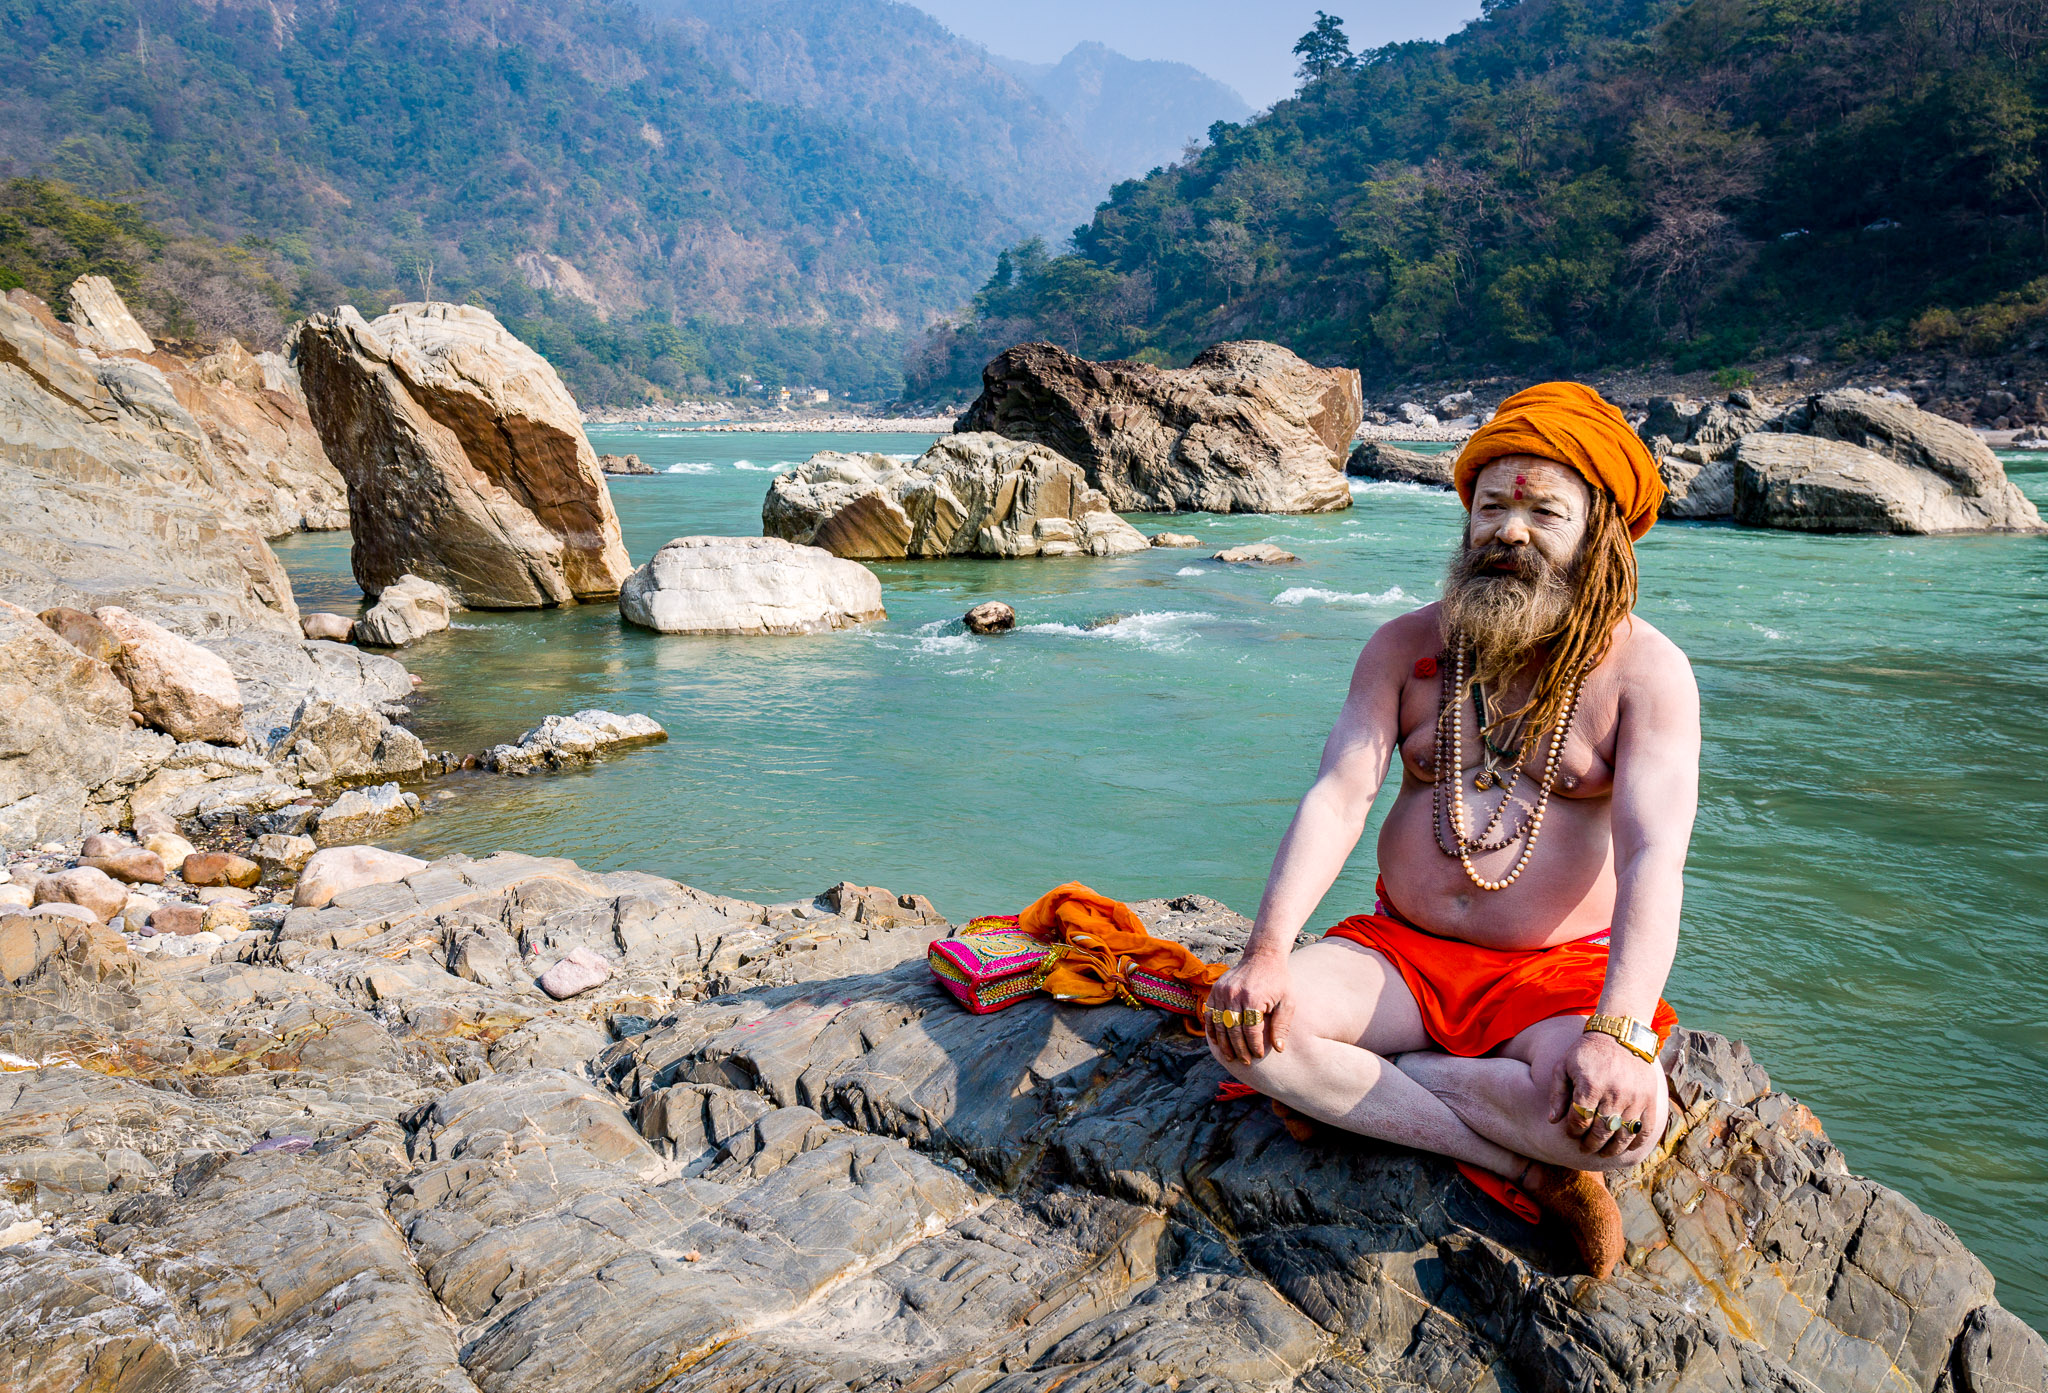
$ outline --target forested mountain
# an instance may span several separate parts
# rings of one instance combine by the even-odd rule
[[[1424,370],[1570,370],[1666,359],[1679,368],[1736,366],[1769,347],[1871,359],[1922,346],[1991,353],[2031,341],[2048,312],[2048,7],[1995,0],[1486,0],[1486,14],[1446,42],[1398,44],[1353,56],[1334,25],[1305,40],[1302,91],[1246,125],[1218,125],[1207,150],[1148,179],[1120,184],[1066,257],[1031,242],[1003,254],[964,324],[932,333],[906,363],[912,393],[965,388],[992,351],[1022,338],[1048,338],[1090,356],[1178,360],[1222,337],[1270,336],[1318,360],[1358,364],[1379,381]]]
[[[1189,141],[1200,142],[1213,123],[1243,121],[1251,110],[1233,89],[1188,65],[1175,62],[1133,59],[1093,41],[1076,45],[1058,64],[1036,64],[1007,59],[995,60],[1025,81],[1076,133],[1084,149],[1116,179],[1136,177],[1181,158]]]
[[[977,46],[956,37],[924,12],[895,0],[641,0],[648,13],[675,20],[713,63],[731,74],[758,98],[820,112],[943,179],[983,194],[1020,227],[1061,239],[1089,217],[1110,186],[1112,172],[1050,105]],[[1206,118],[1187,128],[1193,133],[1206,129]]]
[[[1020,231],[989,199],[964,191],[823,114],[759,99],[715,66],[674,26],[653,22],[628,0],[307,0],[0,0],[0,176],[56,176],[91,197],[139,204],[166,244],[231,245],[282,288],[289,313],[351,300],[369,312],[422,293],[485,304],[556,362],[586,402],[724,385],[743,373],[873,394],[892,389],[903,342],[933,309],[960,303],[1000,244]]]

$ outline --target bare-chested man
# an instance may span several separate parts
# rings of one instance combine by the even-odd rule
[[[1614,407],[1579,385],[1554,382],[1513,396],[1461,454],[1454,476],[1471,515],[1440,602],[1383,625],[1366,644],[1314,781],[1280,844],[1245,954],[1208,997],[1211,1049],[1235,1076],[1290,1110],[1332,1126],[1448,1156],[1509,1182],[1568,1224],[1594,1275],[1605,1276],[1622,1251],[1619,1216],[1595,1172],[1631,1165],[1650,1154],[1663,1130],[1667,1095],[1655,1052],[1676,1019],[1659,998],[1677,947],[1684,862],[1697,804],[1698,696],[1686,657],[1665,635],[1629,613],[1637,595],[1633,543],[1652,524],[1663,492],[1653,462]],[[1359,839],[1392,759],[1403,765],[1399,791],[1378,838],[1381,904],[1309,946],[1289,951]]]

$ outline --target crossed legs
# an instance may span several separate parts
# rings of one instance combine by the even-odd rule
[[[1468,1058],[1443,1053],[1427,1036],[1419,1009],[1397,969],[1379,952],[1347,940],[1323,940],[1297,950],[1290,960],[1296,1007],[1286,1049],[1253,1061],[1220,1060],[1234,1076],[1297,1112],[1338,1128],[1470,1162],[1511,1180],[1520,1180],[1530,1159],[1576,1170],[1610,1170],[1632,1165],[1649,1155],[1662,1131],[1662,1109],[1632,1148],[1615,1156],[1588,1155],[1549,1115],[1551,1071],[1581,1032],[1581,1017],[1559,1017],[1533,1025],[1488,1057]]]

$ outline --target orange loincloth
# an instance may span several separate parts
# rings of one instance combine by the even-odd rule
[[[1549,948],[1530,950],[1493,949],[1429,933],[1404,921],[1380,889],[1379,913],[1354,916],[1329,929],[1326,936],[1347,939],[1379,951],[1397,967],[1420,1009],[1428,1035],[1448,1053],[1466,1057],[1484,1056],[1528,1028],[1551,1017],[1594,1014],[1604,985],[1609,956],[1608,931]],[[1661,1045],[1678,1022],[1674,1008],[1660,998],[1651,1025]]]

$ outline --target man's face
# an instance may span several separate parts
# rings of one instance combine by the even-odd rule
[[[1505,456],[1488,464],[1476,478],[1466,546],[1477,553],[1478,571],[1520,575],[1524,579],[1533,579],[1532,570],[1547,562],[1552,570],[1566,570],[1578,554],[1587,529],[1591,497],[1590,487],[1575,470],[1531,455]]]

